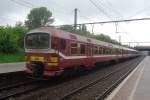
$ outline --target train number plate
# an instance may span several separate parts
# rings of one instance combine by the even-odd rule
[[[44,62],[44,57],[35,56],[31,56],[31,61],[37,61]]]

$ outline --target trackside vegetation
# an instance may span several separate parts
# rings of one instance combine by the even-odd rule
[[[62,25],[64,26],[60,26],[59,29],[66,31],[71,32],[84,36],[92,38],[106,42],[107,42],[120,45],[120,43],[113,39],[112,39],[108,36],[101,33],[97,33],[97,36],[94,32],[94,36],[91,32],[88,31],[86,25],[81,25],[75,30],[74,31],[74,27],[69,25]]]
[[[8,26],[4,26],[6,27],[2,26],[0,28],[0,63],[14,62],[23,61],[24,61],[24,47],[23,49],[24,45],[23,46],[24,42],[24,36],[27,31],[27,29],[25,28],[26,27],[20,24],[16,24],[14,27]]]
[[[48,24],[52,24],[54,22],[54,18],[52,18],[52,12],[51,12],[45,7],[40,7],[38,8],[33,8],[27,16],[27,20],[23,23],[18,22],[15,26],[8,26],[10,25],[4,26],[0,26],[0,63],[16,62],[20,62],[25,60],[24,51],[24,37],[26,33],[30,30],[38,27],[45,26]],[[93,34],[86,30],[88,29],[87,28],[86,25],[82,25],[75,30],[74,31],[74,27],[66,25],[62,26],[61,25],[60,29],[70,32],[72,32],[81,35],[97,39],[97,40],[101,40],[107,42],[118,44],[118,42],[112,39],[108,36],[103,34],[95,35],[91,35]]]

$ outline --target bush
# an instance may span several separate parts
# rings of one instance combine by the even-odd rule
[[[0,31],[0,53],[4,53],[8,54],[9,53],[13,53],[17,52],[17,46],[11,39],[9,34],[4,31]]]
[[[15,25],[17,26],[13,27],[9,27],[11,26],[4,27],[0,27],[0,54],[7,54],[18,53],[20,48],[23,48],[23,40],[25,39],[23,39],[26,32],[27,32],[26,28],[25,28],[22,26]]]

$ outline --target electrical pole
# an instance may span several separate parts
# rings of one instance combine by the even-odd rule
[[[115,32],[118,33],[118,23],[115,23]]]
[[[94,35],[94,24],[92,24],[92,35]]]
[[[118,23],[115,23],[115,33],[117,34],[118,33],[119,34],[121,32],[118,32]],[[119,35],[119,39],[118,41],[121,45],[121,35]]]
[[[78,9],[76,7],[74,10],[74,30],[78,29],[77,28],[77,13]]]

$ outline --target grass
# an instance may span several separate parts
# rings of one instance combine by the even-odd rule
[[[8,63],[17,62],[21,62],[25,61],[25,57],[24,50],[23,48],[20,48],[18,52],[19,53],[13,54],[0,54],[0,63]]]
[[[4,55],[0,55],[0,63],[6,63],[17,62],[21,62],[25,61],[25,57],[24,54],[12,54],[6,55],[2,54]]]

